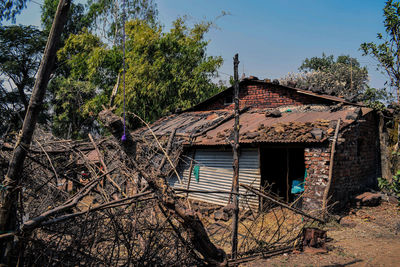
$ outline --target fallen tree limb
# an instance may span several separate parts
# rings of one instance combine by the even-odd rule
[[[179,188],[175,188],[174,191],[182,192],[193,193],[197,193],[212,194],[210,193],[217,194],[230,194],[244,196],[254,196],[254,194],[249,194],[235,193],[237,192],[232,193],[231,191],[217,190],[194,190]]]
[[[137,118],[147,127],[151,134],[154,138],[159,147],[163,153],[165,158],[167,159],[171,166],[173,171],[174,171],[177,178],[180,184],[183,185],[182,180],[173,163],[170,158],[168,154],[162,146],[159,141],[153,130],[151,128],[142,118],[133,113],[129,113],[131,114]],[[173,135],[171,134],[172,137],[176,136],[175,135],[175,131],[178,129],[176,128],[174,129],[174,133]],[[171,138],[171,143],[173,139],[173,138]],[[131,138],[132,140],[132,137]]]
[[[122,143],[121,138],[123,131],[123,124],[121,118],[113,114],[111,110],[104,110],[99,113],[99,119],[111,132],[118,141],[122,149],[128,156],[132,165],[142,176],[147,182],[150,189],[152,189],[161,205],[178,221],[186,232],[189,239],[194,249],[198,251],[210,265],[227,265],[226,253],[221,249],[218,248],[211,242],[202,222],[194,211],[186,209],[184,205],[178,201],[174,192],[166,182],[166,178],[162,176],[160,172],[151,175],[139,167],[135,160],[136,153],[134,149],[134,141],[128,130],[126,133],[126,141]]]
[[[94,180],[89,183],[76,194],[69,200],[68,200],[61,205],[54,208],[46,212],[45,212],[38,216],[25,222],[20,229],[21,229],[21,232],[27,232],[35,228],[50,217],[51,216],[69,209],[75,207],[81,199],[87,195],[98,183],[104,176],[108,174],[109,173],[106,173]]]
[[[174,138],[177,130],[177,128],[176,126],[172,132],[171,133],[168,142],[165,155],[164,156],[161,162],[159,167],[159,171],[161,171],[165,163],[170,152],[173,141]]]
[[[19,135],[11,158],[9,163],[9,167],[7,173],[2,181],[5,191],[1,196],[0,219],[0,232],[15,231],[17,227],[17,205],[20,192],[19,188],[21,181],[23,167],[26,156],[30,146],[38,117],[42,108],[42,104],[46,90],[54,65],[59,42],[70,7],[71,0],[60,0],[57,9],[38,71],[24,120],[22,128]],[[5,243],[0,243],[0,264],[15,265],[12,255],[16,255],[18,246],[8,241]]]
[[[40,226],[48,225],[65,221],[88,213],[116,207],[127,205],[129,205],[135,202],[151,200],[149,199],[154,199],[154,197],[152,197],[138,200],[138,198],[151,194],[153,192],[145,192],[143,193],[137,194],[133,196],[122,199],[117,200],[115,201],[111,201],[95,207],[79,212],[63,215],[47,221],[41,222]]]
[[[265,198],[274,203],[285,208],[309,218],[317,221],[324,224],[326,222],[325,221],[315,217],[299,209],[294,208],[286,204],[279,201],[255,188],[244,184],[240,184],[240,186],[264,198]]]
[[[106,164],[105,165],[103,156],[97,146],[91,134],[88,134],[89,138],[94,147],[97,154],[100,162],[103,167],[105,173],[107,173],[108,172]],[[126,197],[126,195],[118,184],[107,174],[106,177],[108,181],[110,181],[113,186],[120,192],[123,197]]]

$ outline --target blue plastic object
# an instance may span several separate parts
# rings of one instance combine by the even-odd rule
[[[302,193],[304,190],[304,182],[299,180],[293,180],[292,182],[291,193],[294,194]]]
[[[298,194],[304,192],[304,186],[307,176],[307,169],[305,169],[304,177],[304,181],[298,180],[293,180],[292,182],[291,193],[294,194]]]
[[[200,167],[199,165],[195,165],[193,169],[194,177],[195,175],[196,182],[199,182],[199,177]]]

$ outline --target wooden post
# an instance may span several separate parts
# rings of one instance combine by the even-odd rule
[[[289,181],[289,165],[290,167],[289,158],[289,150],[290,149],[286,148],[286,169],[287,167],[286,174],[286,202],[289,203],[289,192],[290,188]]]
[[[71,0],[60,0],[58,6],[43,56],[38,72],[22,128],[19,135],[9,164],[8,171],[2,183],[5,191],[1,198],[0,219],[0,232],[5,233],[15,230],[17,221],[17,208],[18,196],[20,192],[19,186],[21,181],[20,179],[25,159],[31,143],[36,124],[37,119],[41,110],[43,100],[50,76],[53,70],[59,41],[61,36],[70,6]],[[0,242],[0,263],[8,265],[14,265],[15,263],[10,262],[11,258],[11,254],[14,254],[15,247],[13,245],[13,239]]]
[[[323,213],[323,217],[324,221],[326,219],[327,211],[327,201],[330,188],[331,184],[332,177],[333,171],[333,166],[334,160],[335,148],[338,136],[340,125],[341,120],[339,117],[337,124],[334,137],[332,143],[330,158],[329,173],[328,177],[328,181],[324,191],[323,200],[323,205],[322,209]]]
[[[385,125],[385,121],[383,113],[380,111],[378,112],[379,118],[379,132],[380,148],[381,174],[383,178],[389,181],[393,180],[392,179],[390,169],[390,153],[388,149],[389,144],[388,143],[388,135],[387,130]]]
[[[195,157],[195,153],[196,153],[194,150],[193,157],[191,160],[189,170],[189,174],[187,184],[187,188],[185,189],[189,190],[190,188],[191,179],[192,175],[193,167],[193,162]],[[189,192],[188,191],[186,197],[188,200],[189,194]]]
[[[238,153],[239,147],[239,94],[238,69],[239,62],[238,58],[238,54],[236,54],[234,58],[234,105],[235,103],[234,111],[235,117],[234,126],[233,133],[234,131],[233,150],[233,180],[232,184],[233,200],[234,209],[233,209],[232,232],[232,259],[237,260],[238,230],[238,224],[239,202],[239,194],[238,196],[239,188],[239,157]]]

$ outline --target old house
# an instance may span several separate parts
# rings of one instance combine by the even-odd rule
[[[301,196],[302,208],[310,210],[321,209],[323,196],[329,177],[332,138],[340,118],[340,125],[333,165],[329,195],[330,203],[336,203],[337,208],[344,205],[353,195],[366,189],[376,186],[376,179],[381,173],[380,153],[378,124],[380,119],[374,111],[359,104],[350,103],[339,97],[314,93],[310,91],[280,85],[276,82],[254,78],[248,78],[240,81],[240,137],[239,182],[261,189],[266,187],[286,201],[292,201]],[[176,188],[189,188],[195,190],[213,190],[230,191],[232,182],[232,151],[230,143],[232,139],[233,117],[233,89],[232,87],[183,112],[165,117],[152,124],[151,129],[158,136],[167,135],[174,131],[183,141],[184,149],[179,167],[182,185],[176,177],[169,182]],[[189,198],[222,205],[227,203],[229,194],[212,194],[190,193]],[[145,137],[149,132],[145,128],[135,133]],[[261,205],[255,196],[250,202],[254,205]]]

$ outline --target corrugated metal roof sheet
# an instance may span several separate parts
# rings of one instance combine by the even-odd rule
[[[233,172],[232,164],[233,160],[232,150],[223,151],[215,149],[196,149],[193,164],[199,166],[199,178],[197,181],[192,171],[189,189],[195,190],[210,191],[217,189],[228,192],[231,192]],[[239,179],[240,183],[253,186],[259,189],[261,178],[258,156],[258,149],[245,148],[241,150],[239,161]],[[189,198],[216,204],[220,205],[224,205],[228,204],[229,194],[203,193],[190,193]],[[182,186],[175,176],[168,182],[173,188],[182,188],[186,190],[189,177],[190,167],[189,162],[183,162],[180,174],[182,178]],[[258,197],[254,195],[247,198],[248,204],[258,210]],[[247,191],[240,187],[239,192],[245,194]],[[245,205],[243,197],[240,197],[241,205]]]
[[[353,112],[355,108],[347,109],[333,112],[327,111],[291,112],[282,113],[281,117],[274,118],[265,116],[265,110],[251,111],[251,110],[240,115],[240,143],[273,142],[323,142],[331,135],[333,135],[333,130],[336,125],[329,122],[336,121],[340,118],[342,122],[341,128],[355,121],[346,119],[347,114]],[[234,120],[230,119],[217,127],[206,132],[202,135],[197,137],[192,143],[198,145],[225,145],[230,143]],[[311,132],[314,128],[318,128],[324,131],[323,137],[319,139],[314,138]],[[362,108],[362,116],[371,111],[371,109],[366,108]]]
[[[177,128],[176,134],[190,137],[189,136],[201,133],[223,122],[234,114],[232,110],[219,110],[217,111],[208,111],[186,112],[179,114],[174,114],[160,119],[151,125],[151,129],[155,134],[159,136],[166,135],[170,133],[176,128]],[[131,133],[134,135],[146,135],[150,134],[149,129],[143,127]]]

